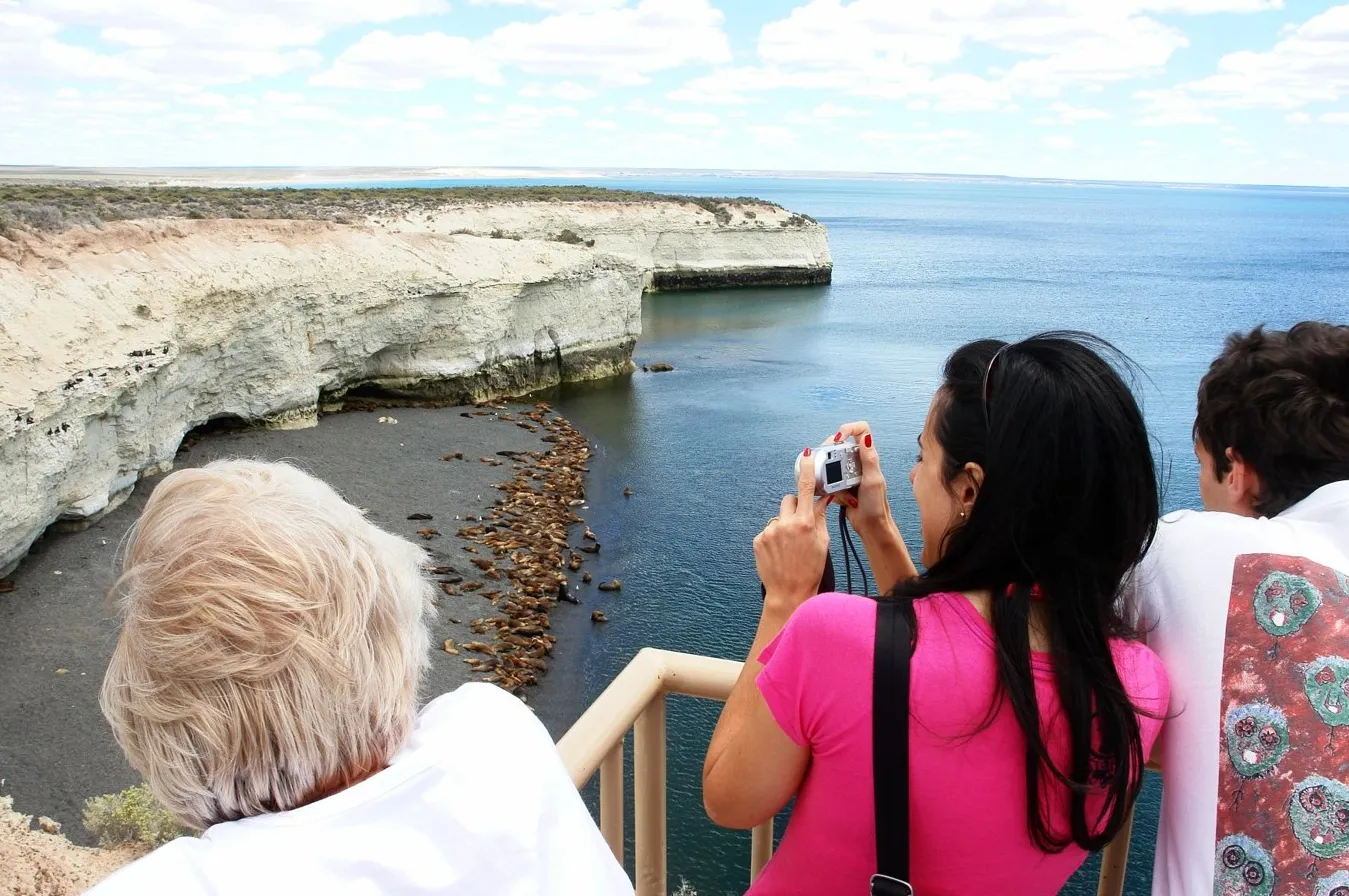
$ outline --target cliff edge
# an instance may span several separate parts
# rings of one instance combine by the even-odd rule
[[[197,201],[211,190],[186,192],[157,217],[134,205],[148,192],[106,191],[99,205],[72,205],[68,188],[61,204],[0,203],[0,462],[9,486],[0,493],[0,575],[14,567],[45,528],[60,520],[78,526],[119,504],[141,477],[169,468],[186,432],[222,417],[277,427],[313,426],[321,406],[362,385],[397,394],[463,402],[517,395],[556,383],[627,373],[640,327],[643,290],[827,282],[832,266],[824,228],[805,217],[753,200],[718,201],[657,197],[592,198],[446,201],[440,190],[434,203],[381,199],[382,191],[247,191],[228,219]],[[353,201],[305,195],[359,193]]]

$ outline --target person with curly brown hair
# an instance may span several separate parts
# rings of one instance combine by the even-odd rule
[[[1126,596],[1149,646],[1159,653],[1171,677],[1172,711],[1154,755],[1163,766],[1164,788],[1153,883],[1154,893],[1186,896],[1295,892],[1336,893],[1349,884],[1349,731],[1338,731],[1349,722],[1349,326],[1304,321],[1283,332],[1261,328],[1231,337],[1200,383],[1194,437],[1204,512],[1182,511],[1164,518]]]

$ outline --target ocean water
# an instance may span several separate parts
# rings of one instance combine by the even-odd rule
[[[538,702],[546,722],[559,734],[644,645],[743,659],[757,620],[759,595],[750,542],[792,483],[792,458],[852,419],[870,420],[887,473],[897,521],[916,549],[917,523],[905,475],[944,358],[961,343],[978,337],[1020,338],[1045,329],[1084,329],[1112,341],[1139,365],[1138,388],[1165,477],[1164,508],[1198,507],[1197,468],[1189,443],[1196,384],[1228,332],[1261,324],[1283,327],[1302,319],[1349,319],[1349,192],[1270,188],[1203,188],[1022,182],[839,180],[701,177],[595,180],[601,185],[707,195],[755,195],[811,215],[829,227],[835,281],[828,287],[660,294],[646,298],[638,362],[669,361],[676,371],[563,390],[555,400],[596,446],[586,517],[604,545],[596,572],[625,580],[620,595],[586,595],[588,606],[604,606],[612,622],[593,628],[580,612],[561,622],[567,647],[545,680]],[[669,706],[670,867],[672,886],[685,877],[702,895],[742,892],[747,880],[748,834],[716,830],[702,815],[699,772],[718,706],[674,697]],[[1148,893],[1160,782],[1153,779],[1138,810],[1127,892]],[[1093,862],[1063,892],[1095,893]],[[977,861],[978,842],[952,844],[951,862]]]

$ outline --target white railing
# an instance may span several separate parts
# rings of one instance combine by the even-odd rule
[[[652,648],[643,648],[558,742],[557,747],[576,787],[584,787],[598,770],[600,777],[600,829],[618,861],[624,862],[624,743],[628,730],[633,730],[635,883],[637,896],[665,896],[667,885],[666,733],[665,694],[674,693],[721,701],[726,700],[741,670],[742,663]],[[1097,896],[1122,896],[1132,822],[1132,816],[1121,834],[1103,852]],[[751,838],[750,881],[754,880],[771,857],[773,845],[772,819],[754,828]]]

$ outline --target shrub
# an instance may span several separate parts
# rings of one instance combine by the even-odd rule
[[[554,241],[574,245],[580,245],[585,243],[586,241],[571,229],[565,229],[554,237]],[[594,241],[591,241],[592,246]]]
[[[154,847],[186,835],[193,835],[191,831],[179,825],[162,805],[158,803],[143,783],[117,793],[95,797],[86,801],[83,821],[87,830],[98,837],[100,846],[109,847],[127,843],[142,843]]]
[[[722,226],[733,220],[732,205],[741,209],[748,218],[755,215],[750,209],[774,208],[774,204],[754,198],[708,198],[581,186],[546,186],[407,188],[239,188],[223,187],[109,186],[0,182],[0,231],[48,232],[112,221],[164,218],[210,218],[236,217],[282,220],[321,220],[351,223],[375,213],[382,218],[399,218],[419,211],[429,215],[454,205],[572,202],[605,203],[667,203],[692,204],[706,211]],[[495,238],[515,238],[499,231]]]

